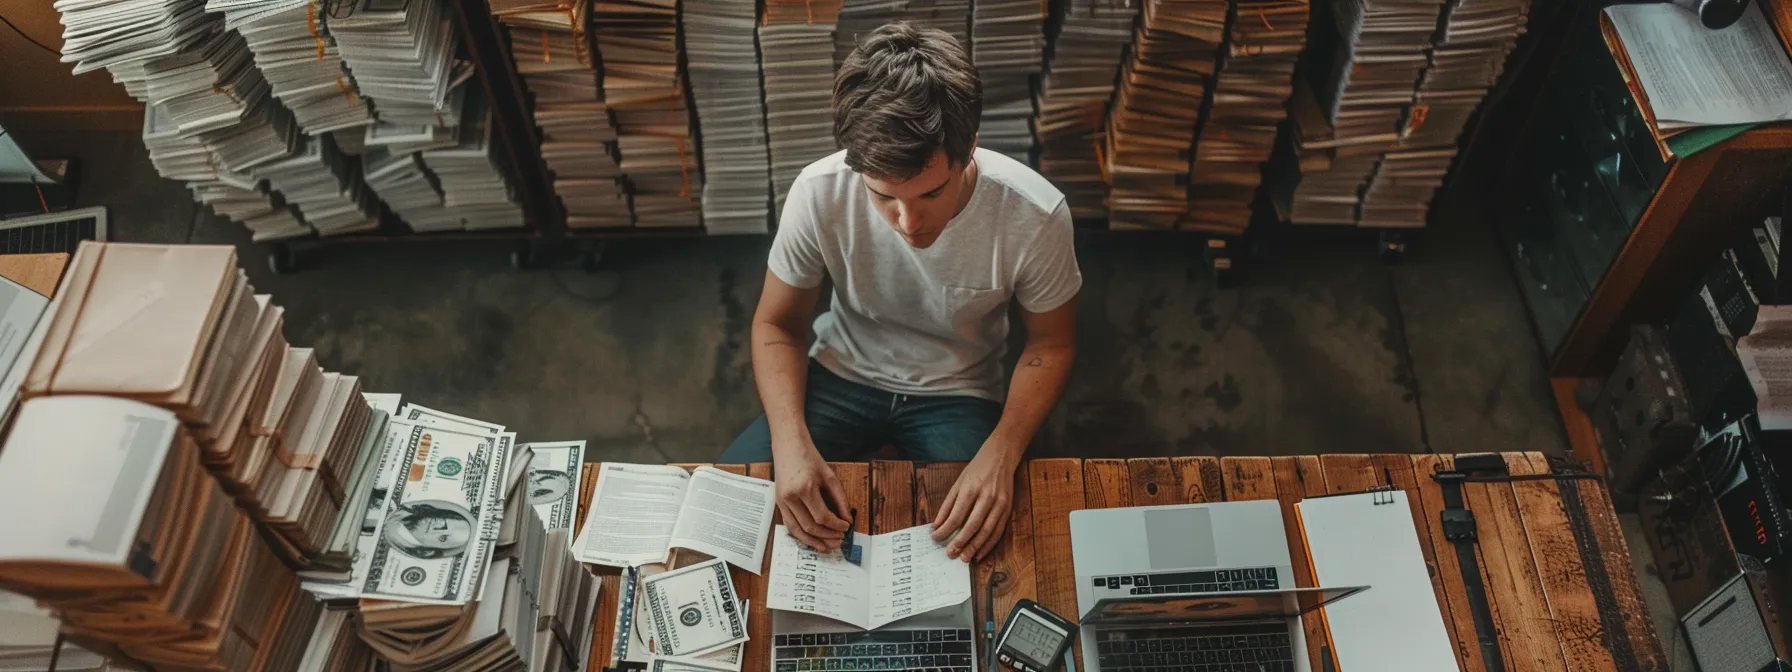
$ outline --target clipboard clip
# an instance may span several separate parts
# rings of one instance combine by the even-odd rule
[[[1383,485],[1370,488],[1363,492],[1372,495],[1372,505],[1377,506],[1390,505],[1395,503],[1396,499],[1394,495],[1395,489],[1390,485]]]

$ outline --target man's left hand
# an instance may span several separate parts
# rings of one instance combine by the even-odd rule
[[[1018,455],[1021,451],[1009,451],[986,443],[961,473],[944,499],[932,523],[932,536],[936,543],[951,539],[948,545],[948,556],[970,562],[982,559],[1000,540],[1011,518],[1014,476],[1019,459],[1009,457],[1010,453]]]

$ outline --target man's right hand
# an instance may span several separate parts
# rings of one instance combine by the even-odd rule
[[[801,543],[816,550],[830,552],[839,546],[850,523],[835,513],[849,511],[841,486],[833,470],[823,459],[807,436],[802,436],[799,443],[773,447],[776,500],[784,522],[792,535]]]

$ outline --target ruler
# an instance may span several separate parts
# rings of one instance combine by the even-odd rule
[[[619,597],[619,606],[613,639],[610,667],[614,669],[621,669],[624,665],[632,632],[639,575],[638,568],[631,566],[621,576],[621,593]]]

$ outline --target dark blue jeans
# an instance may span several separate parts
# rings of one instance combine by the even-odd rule
[[[970,461],[999,422],[1002,406],[994,401],[968,396],[922,396],[897,394],[845,380],[811,359],[808,367],[804,417],[819,454],[828,461],[853,461],[862,459],[886,443],[897,447],[907,459],[918,461]],[[772,461],[771,439],[766,418],[762,415],[734,441],[715,462],[728,464]]]

